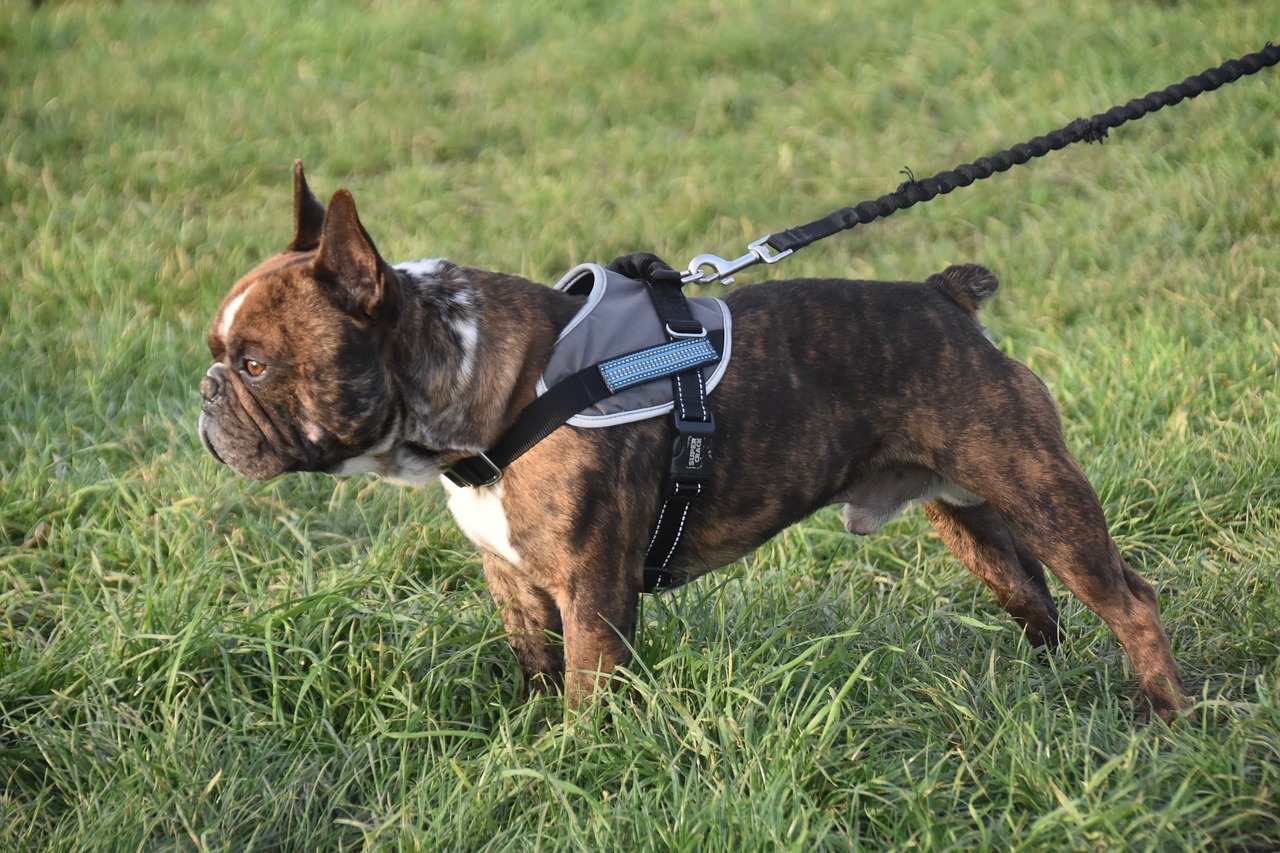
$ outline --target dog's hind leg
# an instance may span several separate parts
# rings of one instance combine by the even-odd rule
[[[1058,612],[1050,594],[1040,562],[1013,534],[999,513],[987,502],[964,506],[955,505],[941,499],[922,504],[923,510],[949,549],[970,572],[992,590],[999,602],[1023,629],[1032,644],[1054,648],[1062,638]]]
[[[1143,694],[1156,714],[1171,722],[1187,703],[1153,588],[1125,563],[1107,529],[1103,511],[1093,488],[1067,452],[1059,433],[1050,446],[1020,441],[1003,442],[999,453],[983,452],[983,465],[968,467],[975,476],[964,485],[990,501],[1014,534],[1067,588],[1109,625],[1132,661]]]

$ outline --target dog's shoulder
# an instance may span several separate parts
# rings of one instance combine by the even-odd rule
[[[949,267],[941,272],[929,276],[925,283],[935,288],[957,304],[971,315],[976,315],[979,308],[998,288],[999,284],[997,276],[987,268],[978,264],[968,263]]]

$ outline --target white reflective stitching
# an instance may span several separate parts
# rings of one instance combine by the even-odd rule
[[[676,386],[675,403],[679,410],[679,416],[681,420],[688,420],[687,413],[682,385],[683,373],[674,376]]]
[[[668,501],[664,501],[659,516],[649,543],[646,548],[646,555],[652,549],[656,541],[663,522],[668,504]]]
[[[714,348],[707,341],[698,341],[691,345],[684,342],[676,342],[603,362],[598,365],[598,370],[612,393],[631,386],[678,373],[707,364],[719,358]]]
[[[661,568],[665,570],[667,568],[682,535],[690,504],[686,502],[682,512],[678,528],[672,545],[666,557],[661,564]]]
[[[682,357],[685,350],[689,350],[691,356],[696,349],[701,355],[714,354],[714,349],[706,339],[699,339],[691,341],[676,341],[663,344],[607,360],[607,363],[623,366],[630,366],[637,362],[645,362],[651,359],[674,358]]]
[[[666,557],[660,566],[661,569],[665,570],[669,564],[682,537],[683,531],[687,518],[688,511],[691,505],[691,501],[686,500],[672,545]],[[697,490],[692,497],[696,498],[701,496],[702,488],[702,483],[695,484]],[[663,512],[665,513],[666,503],[664,502]],[[661,525],[661,515],[659,521],[659,530]],[[655,537],[656,539],[657,530],[655,530]]]
[[[702,370],[696,371],[696,377],[699,387],[699,393],[698,397],[701,414],[699,419],[704,421],[708,420],[706,405],[706,390]]]

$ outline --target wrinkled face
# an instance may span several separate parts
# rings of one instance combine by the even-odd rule
[[[198,431],[209,452],[241,473],[262,481],[287,471],[330,471],[381,442],[393,428],[394,404],[380,352],[379,336],[370,318],[342,308],[313,272],[315,252],[285,252],[267,261],[236,284],[215,317],[207,340],[214,362],[200,384],[202,405]]]

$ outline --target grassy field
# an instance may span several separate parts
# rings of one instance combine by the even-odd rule
[[[1280,334],[1280,72],[1270,71],[976,186],[820,244],[759,275],[921,278],[950,262],[981,261],[1003,278],[986,318],[1001,347],[1038,369],[1058,397],[1071,446],[1098,490],[1126,558],[1158,587],[1173,645],[1199,706],[1182,725],[1134,728],[1133,673],[1102,623],[1057,588],[1072,639],[1054,656],[1034,654],[990,596],[949,556],[918,513],[865,540],[843,535],[835,510],[821,513],[712,579],[645,603],[635,666],[598,717],[571,719],[554,698],[527,705],[473,550],[444,512],[440,493],[308,475],[252,484],[207,458],[194,431],[207,324],[232,281],[291,236],[290,162],[303,157],[318,192],[350,187],[383,254],[398,261],[432,255],[552,281],[573,264],[646,248],[681,266],[695,253],[742,254],[747,241],[893,189],[904,166],[926,176],[1155,89],[1280,37],[1274,0],[1035,3],[1029,0],[569,2],[49,2],[0,10],[0,850],[798,850],[1270,850],[1280,846]]]

